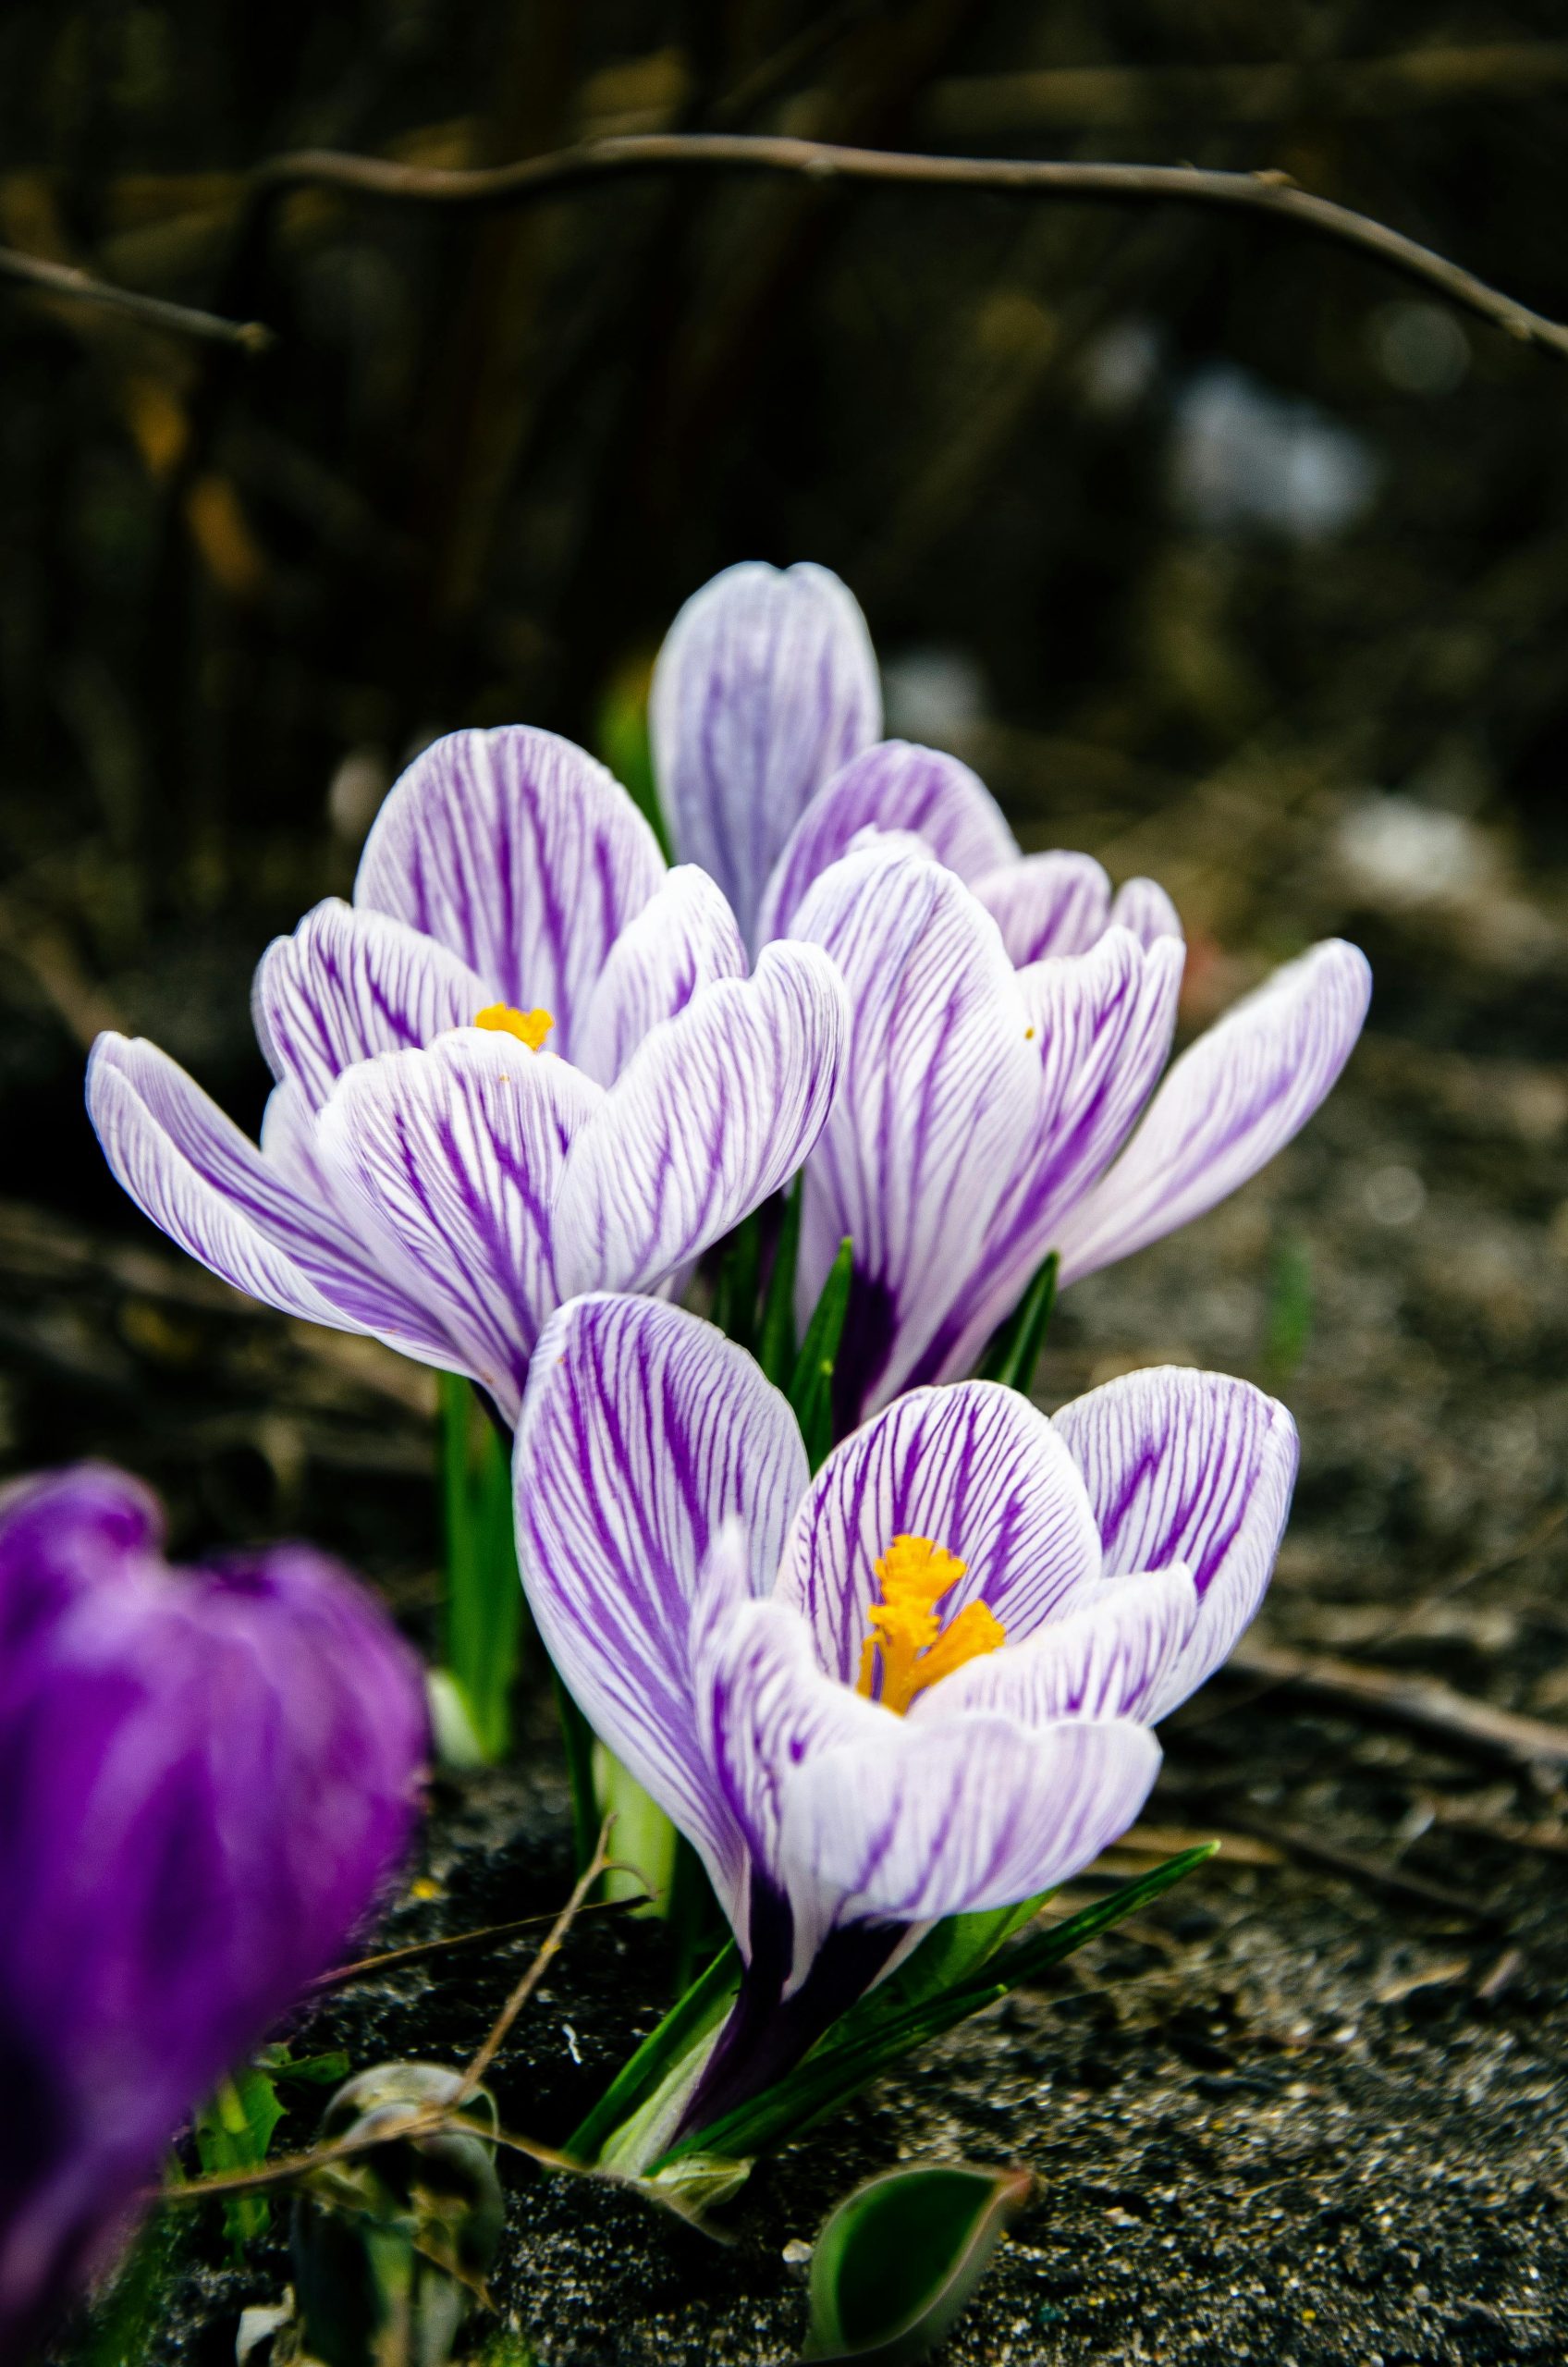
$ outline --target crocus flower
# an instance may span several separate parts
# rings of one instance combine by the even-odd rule
[[[340,1954],[409,1843],[427,1731],[419,1668],[376,1606],[338,1566],[304,1546],[285,1546],[193,1570],[163,1562],[158,1506],[138,1483],[109,1468],[87,1466],[18,1485],[0,1502],[0,2361],[19,2360],[60,2305],[111,2256],[168,2142],[192,2108]]]
[[[907,838],[872,837],[829,868],[804,895],[791,926],[831,953],[849,985],[852,1024],[836,1105],[807,1169],[799,1273],[802,1316],[811,1307],[842,1237],[854,1242],[854,1284],[838,1373],[841,1428],[903,1388],[966,1374],[1049,1251],[1059,1253],[1063,1285],[1133,1252],[1204,1212],[1253,1175],[1299,1130],[1332,1085],[1358,1036],[1368,1000],[1369,969],[1355,947],[1329,940],[1281,969],[1184,1052],[1155,1091],[1170,1048],[1184,950],[1145,882],[1117,911],[1074,857],[1019,866],[1035,905],[1024,936],[1054,950],[1018,967],[998,921],[956,875]]]
[[[695,868],[666,871],[649,826],[603,767],[555,735],[521,728],[458,733],[427,750],[395,786],[367,841],[351,905],[325,901],[262,959],[252,1000],[259,1036],[277,1079],[257,1147],[163,1053],[144,1040],[102,1036],[89,1065],[88,1105],[114,1172],[150,1218],[214,1272],[273,1306],[337,1328],[370,1332],[419,1360],[470,1374],[512,1420],[540,1323],[566,1297],[589,1287],[658,1290],[790,1176],[815,1138],[831,1098],[846,1021],[842,987],[827,959],[807,945],[770,947],[751,976],[738,928],[717,888]]]
[[[1076,1872],[1135,1818],[1160,1756],[1148,1728],[1221,1661],[1262,1598],[1286,1515],[1297,1452],[1290,1415],[1249,1384],[1185,1369],[1145,1371],[1096,1391],[1048,1419],[1018,1393],[984,1380],[911,1392],[834,1450],[814,1479],[789,1404],[746,1355],[697,1318],[659,1303],[597,1294],[569,1305],[545,1327],[519,1427],[515,1470],[520,1567],[548,1650],[593,1725],[700,1850],[747,1963],[739,2001],[685,2114],[695,2129],[784,2072],[937,1917],[1019,1903]]]

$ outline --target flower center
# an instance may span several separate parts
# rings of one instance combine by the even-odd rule
[[[932,1539],[899,1534],[873,1566],[883,1593],[869,1613],[872,1632],[864,1643],[856,1690],[901,1714],[919,1693],[970,1661],[991,1652],[1005,1641],[1004,1626],[983,1602],[971,1602],[944,1626],[935,1604],[965,1574],[966,1564]]]
[[[501,1003],[486,1006],[477,1013],[472,1024],[479,1028],[509,1034],[522,1042],[533,1051],[539,1051],[554,1024],[553,1015],[540,1007],[525,1012]]]

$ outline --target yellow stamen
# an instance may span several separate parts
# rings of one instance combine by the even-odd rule
[[[984,1602],[968,1603],[944,1627],[936,1602],[965,1575],[966,1565],[934,1540],[900,1534],[873,1566],[883,1594],[869,1613],[871,1630],[864,1648],[856,1690],[901,1714],[920,1692],[972,1660],[993,1651],[1005,1641],[1005,1629]]]
[[[501,1003],[496,1003],[481,1010],[472,1023],[477,1027],[508,1034],[518,1038],[532,1051],[539,1051],[554,1024],[553,1016],[545,1010],[537,1008],[525,1012]]]

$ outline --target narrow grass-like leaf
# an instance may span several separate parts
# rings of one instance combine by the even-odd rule
[[[523,1600],[515,1551],[509,1464],[505,1445],[467,1381],[445,1373],[439,1382],[441,1488],[447,1550],[446,1662],[483,1756],[493,1762],[504,1756],[510,1740],[510,1701],[520,1659]]]
[[[979,1378],[999,1381],[1027,1396],[1032,1393],[1035,1373],[1054,1306],[1060,1259],[1053,1250],[1036,1270],[1013,1314],[996,1331],[979,1369]]]
[[[730,1940],[622,2067],[605,2093],[566,2143],[565,2152],[574,2159],[587,2164],[597,2160],[604,2142],[648,2101],[672,2067],[719,2022],[729,2007],[740,1981],[741,1964],[739,1950]]]
[[[760,1279],[762,1230],[760,1211],[753,1210],[728,1238],[718,1267],[715,1289],[712,1319],[728,1336],[748,1351],[753,1350],[756,1336],[758,1287]]]
[[[560,1728],[571,1801],[575,1868],[580,1876],[594,1858],[600,1824],[594,1772],[594,1735],[590,1723],[552,1665],[551,1683]]]
[[[948,2334],[982,2278],[1008,2219],[1029,2199],[1034,2177],[1026,2169],[987,2169],[962,2164],[902,2165],[867,2182],[844,2200],[830,2215],[814,2247],[810,2283],[810,2323],[803,2361],[859,2361],[866,2367],[915,2367]]]
[[[761,1314],[756,1355],[766,1377],[777,1387],[785,1389],[792,1374],[796,1355],[793,1305],[802,1218],[803,1174],[798,1175],[785,1196],[781,1222]]]
[[[272,2074],[258,2064],[251,2064],[222,2082],[194,2124],[197,2151],[203,2171],[211,2174],[257,2169],[264,2163],[275,2129],[284,2112]],[[223,2225],[237,2262],[242,2258],[244,2245],[264,2233],[270,2220],[270,2207],[264,2196],[252,2194],[234,2196],[225,2205]]]
[[[794,1366],[788,1392],[815,1472],[833,1445],[833,1380],[849,1305],[852,1276],[852,1243],[846,1236],[832,1265],[809,1323]]]
[[[1214,1843],[1182,1852],[1040,1934],[1006,1948],[939,1994],[893,2013],[868,2031],[857,2035],[848,2029],[848,2017],[786,2078],[707,2127],[689,2134],[663,2158],[669,2162],[687,2151],[749,2159],[791,2136],[837,2108],[866,2084],[912,2052],[1047,1969],[1129,1914],[1137,1911],[1214,1854]]]

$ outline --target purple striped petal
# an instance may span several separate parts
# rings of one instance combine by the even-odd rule
[[[557,1218],[562,1294],[600,1287],[642,1291],[662,1282],[725,1233],[794,1173],[816,1139],[832,1099],[847,1025],[844,987],[831,963],[814,948],[785,942],[766,949],[752,979],[722,980],[703,989],[679,1016],[654,1028],[574,1144],[562,1182]]]
[[[649,708],[655,770],[678,849],[717,878],[751,941],[764,886],[794,825],[820,787],[879,733],[882,709],[875,657],[862,612],[845,586],[825,568],[802,563],[783,571],[752,561],[729,568],[687,601],[670,629],[655,668]]]
[[[597,1295],[574,1300],[550,1321],[541,1337],[519,1428],[514,1470],[520,1564],[532,1608],[553,1660],[595,1730],[702,1850],[729,1911],[739,1917],[744,1888],[744,1846],[714,1773],[698,1717],[693,1681],[694,1622],[710,1630],[717,1605],[770,1586],[790,1518],[808,1480],[805,1453],[788,1404],[747,1355],[702,1320],[655,1301]]]
[[[1222,1662],[1256,1611],[1268,1585],[1287,1516],[1299,1452],[1294,1426],[1285,1407],[1244,1381],[1176,1367],[1145,1370],[1114,1381],[1060,1409],[1053,1425],[1083,1474],[1101,1538],[1108,1576],[1181,1564],[1190,1571],[1199,1600],[1198,1621],[1179,1660],[1141,1714],[1158,1718],[1189,1694]]]
[[[504,1419],[515,1419],[537,1331],[564,1295],[557,1286],[553,1208],[571,1142],[603,1100],[601,1089],[567,1063],[498,1031],[465,1029],[450,1032],[426,1049],[385,1054],[345,1073],[318,1120],[318,1156],[379,1210],[419,1281],[422,1298],[456,1346],[452,1363],[488,1388]]]
[[[716,882],[693,865],[672,868],[658,890],[616,941],[591,1000],[578,1065],[606,1086],[613,1083],[633,1051],[655,1024],[680,1012],[699,989],[722,978],[742,978],[748,973],[747,954],[733,915]]]
[[[836,1895],[818,1882],[813,1866],[786,1863],[782,1830],[790,1784],[801,1762],[819,1751],[860,1744],[874,1749],[890,1715],[820,1670],[806,1623],[782,1602],[739,1600],[727,1604],[725,1615],[713,1623],[696,1655],[694,1676],[700,1729],[716,1783],[744,1843],[751,1869],[789,1899],[792,1921],[790,1988],[798,1986],[832,1923]],[[733,1924],[743,1951],[749,1952],[749,1895],[738,1900]]]
[[[290,937],[275,939],[259,963],[252,994],[252,1012],[259,1042],[276,1077],[296,1082],[312,1109],[320,1109],[344,1069],[379,1052],[425,1045],[448,1028],[470,1025],[493,997],[476,973],[435,939],[377,911],[358,910],[334,898],[315,906]]]
[[[1151,1733],[1130,1722],[1065,1722],[1028,1732],[1001,1718],[977,1716],[886,1721],[885,1729],[863,1744],[824,1751],[802,1764],[787,1789],[781,1844],[785,1864],[839,1895],[832,1916],[839,1924],[870,1917],[907,1922],[1013,1905],[1079,1872],[1135,1820],[1151,1788],[1161,1755]]]
[[[998,1714],[1030,1729],[1069,1717],[1147,1721],[1166,1694],[1199,1614],[1192,1576],[1179,1565],[1160,1571],[1095,1582],[1085,1587],[1030,1637],[971,1662],[915,1699],[909,1714],[917,1719],[941,1718],[959,1711]]]
[[[839,966],[849,989],[852,1024],[837,1100],[807,1172],[797,1300],[798,1319],[804,1325],[843,1236],[853,1240],[858,1290],[875,1305],[875,1320],[853,1309],[843,1368],[856,1402],[887,1399],[909,1380],[984,1257],[991,1229],[1037,1134],[1038,1059],[1019,987],[994,923],[958,878],[933,861],[895,847],[870,845],[835,865],[811,890],[795,919],[796,935],[821,943]]]
[[[1151,948],[1158,938],[1169,937],[1182,940],[1183,933],[1180,918],[1169,895],[1157,882],[1143,877],[1127,880],[1118,891],[1110,910],[1110,924],[1129,929],[1145,948]]]
[[[1110,899],[1109,882],[1101,865],[1086,854],[1053,852],[1016,857],[974,880],[974,893],[997,921],[1011,960],[1020,968],[1046,957],[1079,954],[1089,950],[1106,928]]]
[[[1019,861],[1016,841],[993,797],[972,770],[951,755],[897,741],[879,742],[854,758],[819,790],[796,823],[767,881],[756,933],[759,943],[786,933],[812,882],[845,853],[864,828],[907,832],[923,840],[940,862],[967,881]]]
[[[985,1380],[906,1393],[835,1449],[818,1473],[794,1523],[779,1573],[776,1597],[808,1622],[822,1665],[847,1686],[857,1682],[869,1608],[880,1592],[873,1564],[899,1534],[930,1539],[965,1563],[966,1572],[939,1606],[945,1619],[974,1600],[986,1603],[1016,1644],[1041,1628],[1058,1604],[1099,1576],[1099,1536],[1073,1460],[1046,1417],[1016,1392]]]
[[[1362,952],[1342,941],[1329,940],[1284,968],[1213,1027],[1173,1065],[1123,1156],[1073,1211],[1058,1238],[1064,1283],[1133,1253],[1207,1211],[1257,1171],[1298,1132],[1334,1085],[1361,1031],[1370,994],[1370,971]]]
[[[294,1086],[279,1086],[269,1101],[268,1150],[259,1150],[174,1061],[149,1042],[106,1034],[98,1039],[89,1064],[86,1094],[90,1114],[116,1178],[155,1224],[221,1279],[275,1308],[338,1329],[369,1331],[413,1357],[438,1363],[448,1358],[451,1344],[423,1303],[417,1281],[371,1207],[340,1179],[325,1178],[305,1151],[309,1121]]]
[[[536,728],[512,726],[453,733],[427,749],[394,785],[369,836],[355,881],[354,903],[398,916],[454,952],[487,983],[487,1000],[551,1012],[557,1027],[551,1049],[572,1059],[591,994],[617,937],[656,890],[666,869],[650,827],[606,769],[570,742]]]

